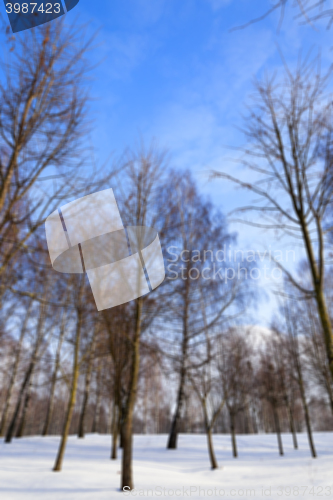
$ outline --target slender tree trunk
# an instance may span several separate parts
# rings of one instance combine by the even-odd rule
[[[133,414],[136,397],[139,371],[139,366],[140,358],[139,353],[141,329],[141,321],[143,300],[142,297],[136,299],[136,325],[132,348],[132,361],[130,381],[129,390],[122,429],[123,446],[122,463],[122,476],[121,487],[122,491],[126,485],[131,491],[134,487],[132,468],[132,456],[133,438],[132,434],[133,418]]]
[[[218,464],[216,459],[214,450],[213,446],[212,437],[212,429],[210,428],[206,428],[207,441],[208,445],[209,455],[212,469],[216,469],[218,468]]]
[[[120,439],[119,446],[120,449],[123,449],[123,433],[122,431],[124,418],[125,412],[125,408],[121,405],[123,404],[119,404],[119,426],[118,430]]]
[[[121,374],[116,373],[114,381],[113,407],[112,430],[112,444],[111,459],[117,459],[117,448],[119,432],[121,435],[121,399],[120,384]]]
[[[323,290],[321,285],[320,289],[316,290],[316,299],[318,307],[318,311],[323,331],[327,355],[328,359],[328,363],[331,375],[333,382],[333,336],[332,327],[329,315],[327,308],[326,301]]]
[[[93,433],[97,433],[99,428],[100,411],[101,401],[101,394],[99,390],[96,398],[95,413],[93,422],[92,431]]]
[[[280,423],[279,417],[276,405],[274,403],[272,406],[273,411],[273,415],[274,419],[275,429],[277,436],[278,443],[280,456],[283,456],[284,454],[282,440],[281,434]]]
[[[160,416],[160,394],[159,390],[156,390],[155,395],[155,403],[154,407],[155,417],[155,433],[158,434],[159,434],[159,430],[160,428],[159,424]]]
[[[5,404],[0,425],[0,437],[4,436],[8,415],[9,410],[11,401],[12,393],[14,387],[17,371],[17,366],[12,369],[13,370],[10,381],[9,386],[6,397]]]
[[[285,401],[288,415],[290,427],[290,431],[292,435],[293,439],[293,441],[294,449],[298,449],[298,445],[296,432],[294,422],[294,418],[293,413],[289,399],[287,395],[285,395]]]
[[[245,405],[245,433],[248,434],[253,434],[253,424],[250,413],[250,403],[249,403]]]
[[[182,411],[184,405],[185,397],[186,369],[187,351],[187,332],[184,335],[182,350],[182,362],[180,378],[177,400],[176,409],[172,421],[168,442],[167,449],[177,449],[177,444],[179,425],[180,420]],[[186,329],[186,325],[184,328]]]
[[[314,323],[313,315],[310,307],[309,311],[310,317],[310,324],[312,335],[312,343],[314,351],[315,362],[319,369],[323,377],[325,389],[326,389],[332,413],[333,415],[333,381],[330,370],[330,367],[326,365],[325,360],[323,360],[320,352],[320,348],[317,340],[316,329]]]
[[[84,282],[84,274],[81,280],[78,300],[77,313],[77,321],[75,339],[73,369],[72,385],[68,405],[62,436],[58,452],[53,471],[57,472],[61,470],[67,442],[70,426],[75,405],[79,373],[79,353],[81,336],[82,320],[81,296],[82,294]]]
[[[15,360],[6,397],[6,398],[0,426],[0,436],[3,436],[4,434],[7,421],[8,413],[10,406],[12,394],[16,379],[19,364],[22,350],[22,346],[26,330],[27,323],[30,316],[30,311],[32,304],[32,300],[29,305],[27,313],[22,326],[17,348],[16,353]]]
[[[255,406],[256,405],[252,404],[252,419],[253,425],[252,423],[253,429],[254,434],[258,434],[258,428],[256,412]]]
[[[85,389],[82,407],[80,416],[79,427],[78,438],[84,438],[85,432],[85,422],[88,405],[89,395],[90,395],[91,379],[93,361],[95,341],[95,331],[93,337],[90,347],[90,352],[85,381]]]
[[[30,382],[29,386],[26,393],[24,401],[22,413],[20,422],[17,429],[16,438],[20,438],[23,437],[26,423],[26,419],[30,401],[31,397],[31,387],[32,383]]]
[[[182,369],[179,388],[178,392],[177,403],[176,409],[173,417],[169,436],[167,448],[170,449],[176,449],[177,447],[179,424],[181,416],[181,412],[183,407],[185,396],[184,388],[185,374],[185,369]]]
[[[290,319],[290,312],[287,317],[288,321],[288,326],[291,343],[291,347],[292,357],[295,367],[297,375],[296,379],[298,384],[301,396],[304,412],[307,431],[309,444],[311,452],[313,458],[316,458],[317,456],[312,436],[312,432],[310,419],[307,402],[306,401],[305,391],[303,377],[301,363],[299,348],[299,344],[297,334],[297,328],[292,320]]]
[[[302,377],[301,375],[299,382],[301,397],[302,402],[303,406],[306,425],[309,444],[311,453],[313,458],[316,458],[317,456],[313,439],[312,434],[312,429],[311,424],[308,407],[306,399],[305,394],[304,386]]]
[[[327,394],[328,394],[329,401],[332,414],[333,414],[333,388],[331,379],[330,374],[326,374],[329,376],[325,377],[325,378]]]
[[[57,380],[57,375],[59,370],[60,364],[60,360],[61,350],[63,342],[65,331],[65,312],[63,315],[61,328],[58,343],[55,362],[54,371],[52,376],[50,396],[49,401],[47,413],[43,430],[42,436],[47,436],[49,432],[50,424],[52,419],[54,404],[54,399],[55,391]]]
[[[100,411],[101,399],[101,395],[100,384],[101,380],[100,379],[101,365],[100,360],[98,360],[97,373],[97,381],[96,379],[97,387],[96,398],[95,411],[92,429],[92,433],[96,433],[99,426]]]
[[[15,410],[10,423],[9,427],[7,431],[5,442],[10,443],[14,434],[15,429],[20,410],[24,395],[27,388],[34,369],[35,362],[33,360],[30,364],[24,380],[21,387],[18,399],[16,405]]]
[[[168,441],[167,449],[176,449],[177,447],[178,429],[185,398],[186,370],[187,359],[188,343],[188,315],[189,301],[188,297],[189,293],[189,280],[185,280],[185,285],[184,307],[183,326],[183,332],[182,353],[181,364],[180,379],[177,400],[175,413],[173,417]],[[189,269],[189,264],[187,266]]]
[[[317,305],[318,313],[321,325],[325,343],[327,358],[331,376],[333,382],[333,331],[324,293],[324,266],[322,270],[318,269],[318,265],[315,256],[311,239],[309,233],[308,227],[304,218],[302,218],[301,223],[302,230],[310,267],[315,293],[315,298]],[[316,221],[321,253],[320,257],[322,261],[324,260],[323,239],[323,233],[320,221],[317,219]]]
[[[116,458],[117,460],[117,450],[118,432],[119,424],[118,413],[119,413],[118,409],[118,405],[116,401],[116,398],[114,398],[113,404],[113,408],[112,429],[112,444],[111,459],[115,460]]]
[[[212,432],[214,424],[216,418],[218,413],[214,416],[211,423],[209,423],[209,419],[207,409],[206,399],[202,397],[201,401],[203,409],[205,423],[205,427],[207,439],[208,449],[210,459],[211,467],[212,469],[216,469],[218,468],[218,464],[216,458],[213,445],[212,436]]]
[[[268,434],[270,431],[270,422],[268,416],[268,412],[267,408],[265,408],[263,414],[264,420],[264,429],[266,434]]]
[[[299,386],[304,412],[306,425],[309,444],[311,453],[313,458],[316,458],[317,456],[312,435],[312,431],[310,418],[306,398],[302,371],[299,351],[299,347],[297,335],[295,331],[296,335],[292,333],[292,352],[296,370],[297,374],[297,381]]]
[[[123,441],[122,432],[123,418],[124,410],[121,403],[119,403],[118,410],[118,432],[119,448],[122,449],[123,449]]]
[[[235,427],[235,416],[233,412],[229,411],[230,419],[230,424],[231,436],[233,452],[233,457],[236,458],[238,457],[237,444],[236,440]]]
[[[37,328],[37,336],[35,345],[34,349],[28,369],[20,390],[19,396],[13,416],[11,422],[7,431],[5,442],[10,443],[12,439],[19,414],[20,409],[23,401],[23,397],[27,388],[28,387],[36,365],[40,347],[43,337],[43,330],[46,311],[46,306],[41,304]],[[46,293],[46,290],[43,291]]]

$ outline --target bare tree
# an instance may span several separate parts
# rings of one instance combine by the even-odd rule
[[[251,366],[247,363],[251,358],[251,351],[245,331],[242,335],[236,328],[230,328],[226,333],[221,335],[219,339],[219,345],[220,349],[218,366],[225,397],[226,405],[229,414],[230,426],[233,454],[234,458],[238,458],[238,453],[236,439],[236,418],[239,413],[244,411],[248,407],[249,403],[247,396],[249,394],[251,385],[253,381],[251,374]]]
[[[169,184],[161,190],[161,202],[169,207],[165,219],[166,232],[165,240],[168,244],[168,257],[166,261],[170,292],[172,299],[168,307],[172,313],[173,332],[166,337],[167,344],[171,343],[178,348],[170,357],[173,363],[172,368],[179,375],[176,405],[168,438],[167,449],[176,449],[179,426],[185,406],[185,390],[187,378],[188,361],[193,348],[204,339],[204,330],[212,327],[225,315],[235,313],[235,309],[241,307],[242,289],[237,279],[226,282],[222,274],[226,266],[216,259],[216,252],[222,249],[233,240],[227,229],[223,216],[214,209],[211,203],[201,197],[189,172],[182,174],[171,171]],[[201,311],[202,295],[211,297],[211,306],[207,313],[207,324],[205,324]]]
[[[333,25],[333,11],[326,0],[277,0],[266,9],[263,14],[249,21],[242,25],[232,28],[231,31],[242,29],[263,20],[275,12],[279,12],[280,18],[279,17],[278,30],[281,26],[285,15],[286,8],[289,7],[295,12],[295,19],[299,21],[303,24],[308,24],[313,27],[315,27],[314,22],[323,19],[327,20],[327,30]]]
[[[58,312],[62,315],[60,322],[60,328],[57,347],[54,365],[54,368],[51,381],[50,395],[48,405],[47,412],[43,429],[42,434],[44,436],[48,435],[51,422],[53,414],[55,393],[56,386],[58,374],[60,368],[61,356],[61,352],[64,340],[66,329],[67,311],[63,309]]]
[[[17,424],[20,411],[23,404],[23,421],[26,413],[30,398],[30,394],[32,379],[38,360],[40,359],[42,346],[47,334],[45,330],[45,325],[48,314],[48,308],[46,304],[38,304],[37,311],[37,315],[38,319],[35,331],[35,338],[30,359],[19,391],[19,394],[15,408],[11,421],[7,430],[5,442],[10,443],[14,434],[15,428]],[[45,279],[45,275],[41,274],[40,281],[43,282],[42,293],[47,294],[50,287],[50,280]],[[23,430],[23,423],[21,429]]]
[[[281,392],[281,397],[285,404],[285,407],[287,411],[291,434],[292,434],[294,449],[298,449],[298,445],[294,417],[294,411],[295,401],[298,395],[297,385],[294,379],[294,368],[290,363],[290,356],[287,355],[286,346],[286,338],[282,336],[280,329],[273,324],[272,327],[272,338],[269,347],[269,351],[271,352],[276,368],[276,376],[279,381],[279,388]]]
[[[112,418],[112,442],[111,459],[117,459],[117,445],[119,433],[121,431],[123,400],[128,380],[128,369],[130,365],[130,359],[128,355],[128,351],[131,347],[131,338],[132,318],[130,312],[130,306],[123,305],[112,311],[107,310],[103,312],[103,318],[107,334],[107,343],[112,361],[112,397],[113,395],[112,409],[113,413]]]
[[[96,433],[99,425],[100,414],[101,402],[102,393],[101,388],[102,379],[101,375],[102,367],[102,359],[98,357],[96,362],[97,366],[95,370],[96,372],[96,399],[94,416],[92,428],[92,433]]]
[[[71,387],[67,410],[60,444],[53,471],[57,472],[61,471],[64,456],[72,417],[76,401],[76,398],[78,382],[80,366],[80,350],[83,324],[87,314],[84,299],[84,294],[85,274],[79,275],[73,287],[73,300],[75,305],[76,317],[76,324],[73,336],[73,363]],[[77,289],[75,286],[77,283]]]
[[[327,210],[332,199],[333,178],[332,174],[333,154],[333,128],[331,99],[326,97],[325,92],[329,75],[321,75],[317,59],[313,62],[307,60],[300,62],[294,74],[286,67],[284,80],[280,81],[273,77],[257,83],[255,98],[243,130],[249,142],[243,149],[244,155],[242,164],[251,171],[254,178],[253,182],[247,182],[226,173],[214,172],[215,177],[227,179],[257,195],[256,202],[236,210],[237,213],[260,213],[261,221],[239,219],[245,223],[267,229],[274,229],[295,238],[303,243],[312,282],[312,287],[303,286],[301,279],[277,263],[300,294],[315,299],[325,344],[329,367],[333,378],[333,332],[325,295],[325,246]]]
[[[30,238],[38,229],[52,210],[54,210],[61,199],[71,196],[85,188],[83,171],[79,168],[83,161],[84,144],[83,135],[87,132],[86,111],[87,94],[82,85],[89,66],[84,58],[90,43],[82,41],[81,28],[76,29],[68,28],[60,21],[27,32],[16,38],[15,49],[0,66],[3,75],[0,88],[0,276],[4,273],[8,265],[17,258],[18,254],[31,246]]]
[[[0,436],[3,436],[5,431],[13,391],[16,380],[18,370],[20,361],[24,338],[26,334],[28,321],[29,321],[32,307],[33,303],[32,299],[29,299],[29,304],[25,312],[21,327],[20,335],[16,346],[14,363],[12,369],[9,385],[7,391],[6,397],[5,404],[2,414],[0,428]]]
[[[218,464],[216,458],[213,445],[212,432],[217,419],[226,401],[225,393],[221,389],[217,362],[218,350],[211,345],[216,339],[216,333],[214,334],[208,326],[206,315],[208,309],[203,296],[201,296],[202,302],[201,307],[205,325],[204,332],[204,342],[197,345],[196,353],[191,355],[190,364],[188,371],[188,377],[201,405],[204,418],[204,425],[207,437],[208,450],[212,469],[218,468]]]
[[[126,161],[127,169],[126,176],[124,171],[118,189],[121,211],[125,224],[135,226],[148,226],[155,227],[157,216],[156,185],[162,182],[165,168],[165,153],[159,153],[152,147],[146,151],[143,147],[138,153],[129,152],[129,157]],[[156,298],[159,290],[145,297],[139,297],[133,302],[131,335],[129,345],[130,371],[127,391],[122,416],[122,426],[121,430],[123,450],[122,457],[122,469],[121,488],[125,487],[134,488],[132,466],[133,442],[133,416],[135,403],[137,395],[140,360],[140,345],[142,333],[157,313]],[[122,195],[124,182],[128,189],[126,196]]]
[[[302,367],[302,357],[304,357],[304,349],[299,338],[299,327],[297,309],[296,304],[291,302],[292,303],[286,301],[284,305],[284,314],[285,316],[288,334],[288,343],[287,345],[290,358],[294,368],[294,377],[298,384],[304,411],[305,420],[309,444],[313,459],[317,457],[317,455],[313,439],[311,422],[306,394],[306,390]]]
[[[307,336],[306,341],[306,357],[309,362],[308,366],[315,379],[327,395],[331,410],[333,415],[333,381],[330,375],[330,369],[328,365],[324,342],[320,331],[320,327],[314,306],[314,305],[311,301],[307,301],[307,307],[305,308],[303,319],[304,330]]]
[[[281,382],[278,377],[277,368],[274,362],[274,359],[270,353],[266,353],[261,356],[261,365],[259,373],[259,378],[261,383],[262,393],[263,397],[268,401],[271,407],[273,415],[275,431],[277,436],[279,450],[280,456],[284,455],[281,433],[281,426],[279,412],[279,408],[281,408],[283,400],[283,394],[281,388]]]
[[[96,322],[93,328],[93,332],[91,340],[88,348],[87,355],[85,382],[84,392],[82,406],[80,416],[78,434],[78,438],[84,438],[85,434],[85,424],[89,398],[90,394],[93,363],[95,354],[96,342],[98,323]]]

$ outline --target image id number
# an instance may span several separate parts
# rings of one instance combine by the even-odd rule
[[[31,14],[41,12],[39,13],[52,14],[56,14],[60,13],[61,8],[60,3],[55,3],[54,5],[51,3],[45,3],[45,10],[43,2],[36,10],[37,3],[22,3],[22,5],[18,3],[6,3],[6,11],[8,14],[13,13]]]

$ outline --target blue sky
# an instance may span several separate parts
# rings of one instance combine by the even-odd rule
[[[229,159],[237,154],[228,147],[242,144],[242,136],[238,130],[254,78],[281,69],[282,65],[276,43],[280,47],[291,68],[302,50],[304,54],[311,48],[315,51],[321,48],[324,66],[332,61],[331,41],[333,30],[327,31],[323,23],[317,25],[317,31],[309,26],[299,26],[293,19],[294,11],[287,11],[281,30],[277,34],[278,12],[265,20],[246,29],[229,33],[230,29],[263,13],[270,3],[262,0],[80,0],[79,4],[67,15],[66,22],[74,21],[86,23],[88,32],[99,31],[91,58],[100,64],[92,73],[91,92],[94,100],[91,106],[91,115],[94,125],[90,140],[94,145],[97,162],[102,163],[110,154],[119,155],[126,146],[133,146],[141,137],[148,144],[154,137],[161,147],[169,149],[172,167],[183,169],[190,169],[199,181],[202,190],[226,213],[247,200],[247,196],[223,181],[208,182],[208,174],[212,168],[224,170],[243,177],[247,176]],[[231,224],[231,229],[239,232],[239,246],[259,250],[270,245],[283,247],[283,243],[275,241],[272,235],[262,233],[255,229]],[[268,317],[272,308],[267,306],[264,323]]]
[[[227,159],[236,155],[225,146],[238,146],[242,141],[241,134],[237,131],[254,78],[281,68],[282,64],[276,44],[280,47],[288,63],[293,66],[301,50],[322,48],[324,64],[333,59],[329,41],[333,31],[326,31],[323,25],[316,31],[308,26],[299,26],[293,19],[294,12],[288,11],[279,34],[277,33],[278,13],[244,30],[229,33],[229,29],[263,13],[268,2],[243,0],[120,0],[80,0],[78,6],[67,15],[69,22],[77,17],[88,24],[88,31],[100,29],[92,58],[101,62],[93,73],[92,94],[95,100],[92,106],[94,129],[92,137],[98,160],[105,158],[112,152],[118,154],[127,146],[133,146],[141,136],[147,144],[154,137],[161,146],[169,149],[173,166],[182,169],[189,168],[200,180],[201,187],[226,211],[232,209],[243,196],[234,192],[229,185],[219,182],[209,183],[207,174],[212,167],[230,171],[237,167]]]

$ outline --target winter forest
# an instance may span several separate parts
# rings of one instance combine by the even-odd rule
[[[5,478],[20,456],[21,464],[13,476],[19,482],[26,461],[32,474],[41,470],[60,481],[71,461],[74,448],[82,443],[103,443],[103,464],[117,464],[104,487],[109,498],[117,498],[122,490],[133,493],[150,469],[141,470],[144,460],[174,462],[179,470],[191,464],[191,475],[212,473],[222,488],[227,476],[233,487],[246,461],[249,477],[255,478],[261,469],[247,447],[268,446],[270,465],[267,478],[273,476],[286,459],[285,478],[292,489],[303,484],[318,488],[312,496],[329,495],[331,480],[333,415],[333,271],[332,267],[333,175],[332,66],[326,59],[333,43],[297,52],[295,62],[286,61],[283,26],[328,33],[333,20],[330,2],[284,1],[258,3],[253,16],[248,7],[233,13],[228,36],[241,37],[268,22],[277,41],[278,71],[254,70],[238,129],[243,141],[230,147],[228,162],[210,162],[204,173],[173,161],[173,148],[160,142],[157,134],[139,134],[120,151],[109,137],[107,161],[100,161],[91,139],[99,117],[94,115],[94,74],[104,62],[94,58],[102,35],[69,16],[14,35],[3,17],[0,92],[0,462],[5,468],[2,499],[31,498],[23,488],[19,495]],[[45,218],[66,202],[112,187],[124,226],[148,226],[157,230],[163,252],[165,279],[155,290],[130,302],[98,312],[87,275],[56,272],[52,267],[45,235]],[[312,469],[314,463],[322,475],[310,483],[307,476],[299,476],[294,486],[292,474],[300,458]],[[49,496],[45,488],[36,498],[107,498],[93,489],[85,496],[76,492],[72,478],[72,496],[59,492]],[[82,455],[87,471],[94,463],[96,450],[85,457],[78,447],[75,461]],[[165,474],[158,484],[172,486],[172,473]],[[52,448],[33,466],[45,443]],[[233,195],[233,203],[222,202],[224,189]],[[234,2],[225,2],[225,14]],[[213,479],[205,474],[207,488]],[[243,244],[242,231],[246,231],[247,243]],[[194,490],[192,498],[202,498]]]

